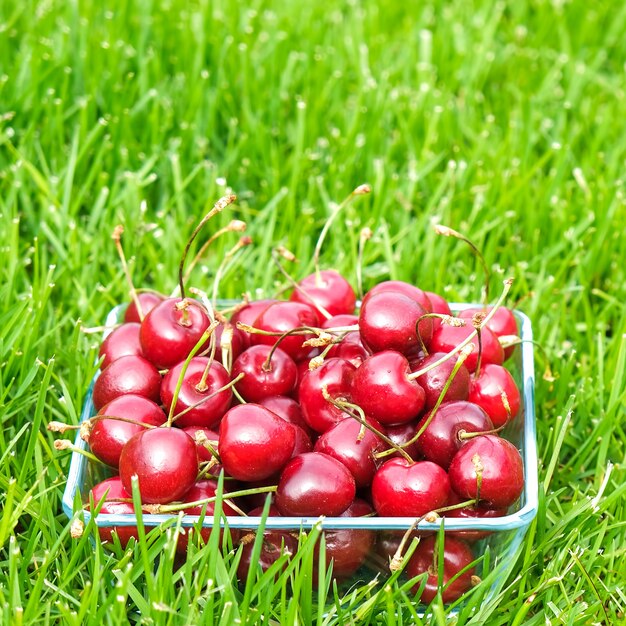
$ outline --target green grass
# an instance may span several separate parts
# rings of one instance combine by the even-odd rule
[[[372,194],[355,202],[335,224],[321,258],[354,281],[359,229],[368,225],[375,232],[365,251],[365,287],[389,277],[411,281],[459,302],[479,298],[482,270],[465,245],[433,234],[438,221],[465,233],[482,249],[493,273],[492,291],[505,276],[515,276],[512,298],[533,320],[536,338],[545,352],[537,352],[539,375],[550,365],[555,381],[538,378],[536,394],[540,463],[540,511],[498,597],[487,599],[484,584],[474,589],[456,624],[619,624],[626,613],[625,405],[626,355],[625,189],[626,157],[626,6],[610,1],[477,0],[319,3],[273,2],[116,0],[106,3],[23,0],[0,5],[0,624],[118,624],[141,617],[145,624],[419,624],[404,578],[343,590],[313,584],[313,536],[275,582],[269,575],[242,591],[233,582],[236,553],[221,558],[216,549],[196,550],[179,570],[173,570],[173,529],[147,535],[132,551],[109,553],[87,537],[74,541],[59,503],[70,458],[55,451],[45,425],[51,418],[77,423],[93,366],[99,336],[81,333],[81,326],[99,326],[111,307],[128,296],[110,235],[116,223],[124,223],[136,283],[169,292],[175,287],[180,252],[195,223],[227,188],[238,194],[239,203],[216,219],[211,228],[244,218],[255,244],[244,251],[219,286],[220,297],[275,293],[284,283],[269,261],[271,245],[284,244],[298,255],[297,276],[307,273],[317,234],[332,207],[363,181],[372,184]],[[209,292],[219,259],[237,240],[233,234],[218,241],[192,281]],[[422,623],[445,624],[447,610],[439,606]]]

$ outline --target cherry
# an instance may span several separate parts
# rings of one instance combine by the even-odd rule
[[[347,468],[334,458],[320,452],[310,452],[294,457],[286,466],[281,475],[275,497],[276,503],[281,515],[298,517],[305,516],[337,516],[342,514],[354,500],[356,491],[354,478]]]
[[[159,390],[161,383],[161,377],[157,369],[147,360],[141,356],[127,355],[114,361],[100,373],[94,384],[93,391],[93,403],[96,410],[100,410],[103,406],[119,396],[127,394],[136,394],[155,401],[159,401]]]
[[[231,323],[236,326],[237,323],[242,323],[249,326],[254,326],[254,323],[261,313],[271,305],[278,302],[278,300],[272,299],[262,299],[250,301],[236,311],[231,317]]]
[[[416,355],[422,348],[422,344],[428,346],[432,337],[432,319],[424,319],[417,324],[421,317],[427,313],[426,309],[415,300],[399,292],[393,291],[383,291],[366,297],[362,305],[359,317],[359,328],[363,344],[374,353],[386,350],[394,350],[406,355]]]
[[[494,508],[509,507],[520,497],[524,487],[523,463],[519,451],[511,442],[494,435],[481,435],[472,439],[462,446],[453,458],[448,471],[452,489],[463,499],[478,499]]]
[[[161,408],[154,402],[144,397],[133,394],[127,394],[115,398],[100,409],[97,415],[120,417],[130,421],[126,421],[118,419],[96,419],[88,436],[89,447],[95,456],[111,467],[117,468],[119,464],[119,458],[123,447],[133,435],[145,429],[144,424],[159,426],[166,422],[166,417]]]
[[[196,426],[186,426],[181,429],[196,441],[197,450],[199,462],[210,462],[215,460],[215,458],[208,448],[203,444],[198,442],[196,438],[197,433],[201,432],[211,444],[213,448],[217,451],[219,438],[219,433],[209,428]],[[211,466],[211,473],[213,476],[217,476],[222,468],[221,464],[215,464]]]
[[[493,430],[493,424],[484,410],[476,404],[464,401],[442,403],[433,415],[432,410],[425,415],[418,425],[418,431],[428,421],[428,425],[417,441],[418,451],[427,459],[447,469],[458,450],[466,441],[459,436],[465,432],[477,433]]]
[[[511,309],[500,305],[492,316],[485,325],[499,337],[510,336],[516,336],[518,333],[518,325],[514,314]],[[494,307],[488,306],[483,309],[479,308],[472,308],[461,311],[458,316],[467,319],[471,319],[475,313],[479,313],[488,314]],[[505,356],[505,360],[510,358],[516,346],[510,346],[504,349]]]
[[[216,361],[211,361],[206,357],[193,357],[189,362],[187,369],[185,373],[174,410],[174,414],[186,412],[175,419],[175,423],[180,427],[193,426],[203,426],[209,428],[216,426],[231,404],[232,398],[232,392],[230,388],[215,393],[230,382],[229,374],[223,366]],[[182,362],[170,369],[163,379],[160,389],[160,397],[167,411],[171,411],[171,405],[184,366]]]
[[[327,313],[333,316],[343,314],[350,314],[354,312],[356,304],[356,295],[350,283],[340,274],[334,270],[321,270],[304,278],[298,283],[299,287],[292,292],[289,300],[313,305],[318,312],[320,319],[324,319]]]
[[[350,362],[340,359],[332,358],[325,361],[320,367],[306,372],[299,384],[299,391],[298,395],[302,411],[303,418],[310,428],[319,433],[323,433],[338,422],[346,418],[346,413],[332,404],[329,400],[324,397],[324,389],[333,398],[341,397],[349,400],[352,381],[356,368]]]
[[[295,434],[295,440],[294,449],[292,453],[292,457],[302,454],[306,452],[311,452],[313,449],[313,445],[311,437],[307,431],[300,427],[296,425],[292,424]]]
[[[514,418],[520,410],[521,400],[519,389],[509,371],[502,366],[494,364],[485,364],[481,369],[478,376],[473,376],[470,385],[469,399],[483,408],[491,419],[495,427],[503,426],[510,419]]]
[[[256,328],[274,333],[285,333],[298,327],[318,327],[319,319],[316,311],[311,305],[299,302],[275,302],[263,310],[252,325]],[[304,335],[295,334],[285,337],[279,344],[281,349],[288,354],[296,361],[305,359],[311,350],[311,348],[302,344],[314,335],[308,333]],[[262,344],[272,346],[279,340],[279,335],[265,335],[252,333],[250,339],[252,344]]]
[[[204,308],[197,302],[191,299],[169,298],[154,307],[146,316],[141,324],[140,335],[141,343],[145,357],[160,369],[168,369],[185,360],[210,325],[210,321]]]
[[[405,451],[412,459],[417,460],[421,458],[418,448],[417,441],[413,441],[417,432],[417,420],[400,424],[390,425],[385,427],[387,437],[397,446],[402,447]],[[393,456],[398,456],[397,451]]]
[[[294,449],[296,438],[295,427],[261,405],[247,404],[233,407],[224,416],[220,425],[219,454],[226,473],[241,481],[257,481],[267,478],[280,471],[291,457]]]
[[[315,451],[327,454],[342,462],[350,471],[354,477],[357,488],[369,487],[379,464],[373,454],[384,449],[383,443],[379,437],[371,431],[365,428],[362,433],[362,426],[357,420],[349,418],[339,422],[320,436],[314,447]],[[381,425],[371,419],[367,421],[378,430],[382,430]]]
[[[425,293],[432,306],[432,312],[442,315],[452,315],[450,307],[446,299],[434,292],[425,291]],[[442,323],[442,319],[435,317],[432,319],[433,325],[433,333]]]
[[[433,312],[433,307],[428,293],[409,283],[403,281],[393,280],[389,280],[378,283],[368,291],[363,300],[364,302],[373,295],[384,292],[398,292],[412,299],[416,302],[421,305],[425,312]]]
[[[224,331],[227,327],[232,336],[230,343],[231,358],[231,362],[237,359],[237,358],[244,350],[248,348],[250,344],[248,334],[237,328],[230,322],[226,322],[218,325],[215,329],[214,333],[216,344],[215,358],[224,365],[222,358],[224,348],[222,339]]]
[[[303,429],[308,435],[312,435],[313,431],[304,420],[302,416],[302,411],[299,403],[292,398],[284,396],[273,396],[261,399],[258,403],[272,411],[286,421]]]
[[[336,579],[344,580],[353,575],[364,562],[374,545],[376,537],[376,532],[369,530],[343,529],[339,530],[324,530],[326,562],[333,564],[333,575]],[[366,501],[356,498],[350,506],[342,513],[339,517],[360,517],[372,514],[373,509]],[[319,554],[319,542],[316,546],[316,555]],[[316,557],[315,564],[319,562]]]
[[[133,436],[125,445],[120,456],[119,469],[122,484],[128,493],[132,493],[132,477],[137,476],[142,503],[162,504],[182,499],[195,483],[199,464],[195,441],[181,429],[161,427],[140,432]]]
[[[446,473],[441,467],[429,461],[422,461],[411,464],[404,458],[391,458],[382,465],[376,473],[372,482],[371,490],[374,507],[379,515],[397,517],[420,517],[431,511],[443,507],[448,500],[450,491],[450,482]]]
[[[340,342],[332,346],[326,355],[329,358],[342,358],[349,361],[358,367],[369,354],[362,342],[359,331],[346,332]],[[337,315],[323,322],[321,329],[330,329],[358,325],[358,315],[346,314],[342,315]]]
[[[119,476],[113,476],[95,485],[90,492],[90,497],[96,506],[104,497],[104,502],[99,510],[99,514],[112,515],[132,515],[134,518],[134,508],[132,502],[123,500],[131,500],[132,496],[125,490]],[[137,541],[138,535],[137,527],[128,525],[110,526],[101,525],[97,527],[100,538],[103,542],[114,542],[113,534],[116,534],[123,549],[133,537]]]
[[[236,384],[236,388],[246,402],[257,403],[261,400],[268,397],[281,395],[288,396],[294,388],[297,380],[298,371],[295,361],[285,352],[279,348],[274,349],[267,345],[254,345],[243,352],[234,362],[232,373],[233,377],[244,373],[243,378]]]
[[[422,539],[410,558],[406,568],[407,575],[412,578],[428,572],[424,589],[421,594],[420,601],[425,604],[432,602],[440,590],[443,602],[448,603],[453,602],[459,598],[472,587],[472,577],[474,573],[474,568],[469,566],[475,560],[468,545],[461,540],[446,536],[443,551],[443,579],[439,579],[439,567],[437,561],[439,554],[436,537],[429,537]],[[424,581],[419,581],[412,587],[413,593],[418,593]],[[456,576],[453,582],[449,581]],[[464,572],[457,576],[462,571]]]
[[[139,339],[139,334],[140,324],[136,323],[125,323],[114,329],[103,341],[99,350],[99,356],[104,357],[100,366],[100,370],[104,369],[115,360],[123,356],[133,355],[138,356],[144,356]]]
[[[444,513],[446,518],[463,519],[491,519],[501,517],[507,515],[507,508],[492,508],[485,505],[479,502],[479,504],[458,509],[453,509]],[[456,537],[468,542],[474,542],[484,538],[491,534],[490,531],[472,530],[456,531],[446,530],[446,536]],[[459,504],[464,501],[452,490],[451,495],[447,506]]]
[[[425,393],[423,389],[416,381],[409,378],[410,374],[409,362],[401,353],[390,350],[385,350],[368,357],[355,372],[351,389],[353,401],[361,407],[365,413],[385,425],[405,423],[414,420],[423,409],[425,400]]]
[[[140,292],[137,295],[141,308],[143,316],[145,317],[149,311],[164,300],[164,296],[155,292]],[[124,316],[124,322],[141,323],[142,319],[137,309],[135,302],[132,300],[126,309]]]
[[[444,361],[439,365],[419,376],[416,380],[425,391],[425,408],[430,409],[435,406],[456,364],[456,359],[451,358]],[[463,363],[458,369],[444,397],[444,401],[467,400],[470,386],[470,373]],[[434,352],[427,356],[411,362],[411,370],[416,371],[424,369],[444,357],[446,353],[440,352]]]
[[[471,323],[460,327],[442,324],[434,333],[429,347],[432,351],[443,352],[447,353],[451,351],[469,337],[475,331]],[[496,335],[487,327],[483,327],[481,331],[481,339],[482,343],[481,360],[482,364],[489,363],[503,364],[504,359],[504,351]],[[470,372],[475,372],[478,363],[479,347],[477,336],[470,341],[474,346],[474,350],[470,353],[465,362],[465,365]]]

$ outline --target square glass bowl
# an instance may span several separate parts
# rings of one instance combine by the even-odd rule
[[[495,595],[504,584],[522,540],[538,509],[538,475],[534,394],[534,364],[531,321],[525,314],[515,311],[521,342],[516,348],[512,357],[506,363],[520,389],[522,399],[520,412],[501,434],[518,448],[522,455],[525,479],[524,489],[519,501],[504,517],[479,519],[441,518],[433,522],[421,521],[417,530],[427,532],[437,532],[443,523],[445,532],[475,533],[480,530],[484,538],[472,545],[473,554],[479,561],[475,572],[490,584],[490,596]],[[408,517],[302,517],[269,517],[265,522],[265,530],[288,529],[296,532],[305,531],[321,524],[321,530],[366,530],[375,533],[377,541],[390,534],[401,534],[409,529],[416,519]],[[101,468],[97,468],[82,455],[73,451],[67,483],[62,500],[64,512],[71,519],[78,507],[88,502],[89,489],[105,477]],[[99,513],[94,522],[99,527],[126,526],[136,525],[135,515]],[[229,516],[225,518],[230,529],[254,530],[262,523],[261,517],[243,517]],[[172,519],[172,514],[151,514],[143,513],[144,526],[157,526]],[[86,420],[96,413],[92,400],[93,380],[82,409],[81,420]],[[369,569],[361,567],[350,582],[371,580],[381,569]],[[123,312],[122,307],[117,307],[107,316],[106,325],[111,327],[120,320]],[[181,518],[181,527],[190,527],[198,524],[200,516],[188,515]],[[457,311],[478,306],[474,304],[451,304],[452,311]],[[212,527],[215,521],[211,515],[201,520],[204,527]],[[381,556],[372,554],[365,562],[380,563]],[[87,450],[87,444],[77,435],[75,445]],[[89,521],[91,514],[86,508],[83,512],[85,524]]]

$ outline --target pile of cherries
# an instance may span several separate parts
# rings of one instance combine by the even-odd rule
[[[213,516],[220,472],[223,476],[223,512],[230,516],[259,516],[267,497],[272,499],[270,515],[288,517],[405,517],[417,521],[434,517],[485,518],[503,516],[517,502],[525,485],[520,451],[498,433],[520,413],[520,393],[512,376],[503,364],[514,348],[509,345],[518,332],[514,314],[499,301],[494,306],[463,310],[453,315],[444,297],[401,281],[386,281],[373,286],[358,304],[354,289],[338,271],[318,269],[295,285],[288,300],[246,300],[228,310],[218,310],[206,296],[186,298],[181,280],[181,297],[166,297],[153,292],[134,293],[121,322],[106,337],[100,346],[101,370],[93,385],[93,403],[97,413],[80,427],[92,455],[110,470],[110,477],[91,488],[89,500],[101,513],[134,515],[133,486],[135,480],[144,512]],[[418,535],[421,541],[405,565],[408,576],[426,574],[414,588],[427,603],[440,591],[445,602],[454,601],[475,583],[471,543],[485,536],[479,532],[446,532],[442,568],[437,540],[412,527],[410,531],[325,530],[326,560],[338,580],[348,579],[363,565],[382,571],[396,568],[408,539]],[[265,532],[259,566],[264,568],[298,549],[298,535],[286,529]],[[231,537],[242,550],[238,575],[244,580],[249,574],[254,534],[232,530]],[[138,531],[132,526],[100,527],[101,539],[126,544]],[[178,550],[185,553],[194,529],[187,529],[179,535]],[[200,539],[206,541],[212,529],[204,527]]]

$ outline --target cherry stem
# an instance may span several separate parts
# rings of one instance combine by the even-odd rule
[[[469,345],[461,351],[454,366],[443,387],[435,404],[429,413],[427,418],[413,437],[402,445],[403,448],[409,447],[418,441],[430,424],[443,401],[458,371],[472,351],[473,346]],[[391,450],[386,450],[375,456],[382,458],[388,456],[394,452]]]
[[[202,219],[195,228],[185,246],[179,266],[179,281],[180,295],[183,300],[185,298],[184,281],[184,266],[187,255],[192,244],[198,234],[203,227],[213,216],[222,211],[236,200],[236,195],[226,195],[219,199],[212,208]]]
[[[485,280],[483,290],[483,302],[485,305],[489,300],[489,287],[491,274],[483,255],[479,249],[470,239],[451,228],[441,225],[435,225],[435,233],[442,235],[449,237],[452,236],[464,242],[469,245],[473,252],[478,258],[483,268],[485,275]]]
[[[457,438],[463,442],[474,438],[479,436],[493,434],[497,434],[505,428],[506,424],[499,426],[499,427],[484,431],[473,432],[469,432],[464,429],[460,429],[457,433]]]
[[[481,318],[485,315],[481,313],[475,315],[472,322],[475,329],[477,333],[477,341],[478,347],[477,362],[474,374],[475,378],[479,376],[482,363],[483,346],[482,337],[482,333]]]
[[[54,448],[59,451],[69,450],[73,453],[77,453],[82,455],[91,461],[103,466],[110,467],[92,453],[77,446],[67,440],[62,439],[54,440]]]
[[[332,316],[323,306],[316,302],[302,286],[292,277],[288,273],[284,268],[278,259],[278,255],[282,256],[287,259],[295,261],[295,256],[284,248],[280,246],[280,248],[272,250],[271,256],[273,261],[281,273],[295,290],[299,293],[327,319],[333,318]]]
[[[194,346],[183,363],[180,374],[178,378],[168,415],[166,426],[171,428],[173,420],[175,408],[177,401],[187,369],[191,360],[201,349],[204,344],[210,337],[213,331],[214,327],[212,323],[203,334]]]
[[[128,286],[131,298],[135,304],[140,321],[143,321],[144,315],[142,307],[135,288],[132,279],[121,242],[121,237],[124,231],[124,227],[121,225],[117,225],[114,229],[112,237],[115,243]]]
[[[404,449],[376,428],[367,422],[365,414],[361,407],[342,398],[333,398],[328,391],[327,387],[323,385],[322,390],[323,397],[334,406],[346,413],[358,422],[362,427],[366,428],[372,432],[406,460],[412,465],[414,461]]]
[[[187,413],[201,405],[229,388],[233,388],[234,392],[234,385],[242,379],[245,375],[244,373],[240,373],[233,379],[230,382],[209,394],[194,404],[187,407],[172,417],[171,422],[172,423]],[[176,404],[173,400],[172,407]]]
[[[360,230],[358,253],[356,271],[357,287],[357,291],[362,302],[364,296],[362,274],[365,243],[371,238],[373,234],[371,229],[367,227]]]
[[[246,223],[240,220],[232,220],[227,226],[222,228],[217,231],[203,244],[189,264],[183,280],[188,281],[191,273],[206,251],[215,240],[222,235],[228,232],[244,232],[246,229]]]
[[[337,216],[355,197],[367,194],[371,192],[370,186],[366,184],[362,184],[355,189],[344,199],[340,205],[335,208],[326,221],[317,240],[313,256],[313,260],[317,283],[321,282],[321,276],[319,266],[319,259],[323,242],[333,222]]]
[[[226,269],[232,258],[236,255],[238,251],[247,246],[252,244],[253,242],[252,238],[248,236],[242,236],[239,240],[229,251],[227,251],[218,267],[213,283],[212,299],[213,307],[215,308],[217,300],[217,295],[219,284]]]
[[[465,348],[478,334],[476,328],[465,339],[449,352],[436,361],[421,369],[413,373],[408,376],[409,380],[413,380],[427,372],[434,369],[459,352]],[[501,306],[511,288],[513,279],[509,278],[503,281],[504,289],[497,302],[484,318],[480,325],[480,328],[484,327],[491,319],[499,306]]]
[[[213,332],[220,323],[216,320],[211,322],[208,328],[211,332],[210,356],[205,367],[201,378],[195,387],[196,391],[203,393],[208,387],[206,383],[211,367],[214,361],[216,346],[215,338]]]
[[[480,494],[482,486],[482,479],[484,468],[480,455],[477,453],[472,457],[471,461],[473,465],[476,476],[476,501],[478,502],[480,499]]]
[[[163,513],[180,511],[189,508],[201,506],[216,502],[221,496],[214,496],[190,502],[167,504],[150,504],[144,505],[141,507],[151,513]],[[259,487],[231,492],[222,494],[221,497],[223,501],[233,498],[265,493],[275,492],[278,489],[276,484],[271,486]]]

